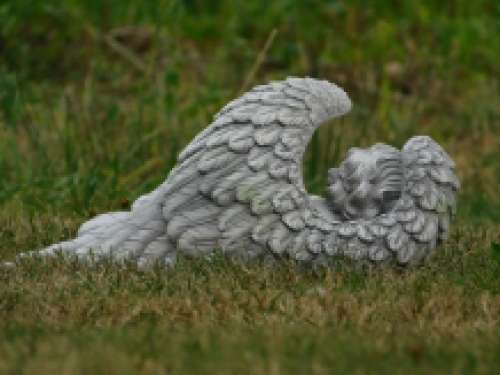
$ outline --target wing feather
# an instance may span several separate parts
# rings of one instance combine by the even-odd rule
[[[267,146],[274,145],[279,139],[283,129],[280,125],[273,124],[266,127],[257,128],[254,133],[254,140],[258,146]]]

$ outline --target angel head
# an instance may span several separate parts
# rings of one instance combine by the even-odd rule
[[[401,195],[403,182],[403,176],[401,152],[395,148],[381,143],[378,143],[367,149],[354,148],[350,149],[345,160],[341,164],[339,168],[330,169],[328,173],[328,185],[326,191],[326,200],[335,213],[341,216],[343,220],[369,219],[382,214],[391,210]]]

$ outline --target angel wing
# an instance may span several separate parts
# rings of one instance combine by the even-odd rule
[[[92,219],[81,227],[76,239],[53,245],[37,254],[53,255],[60,248],[64,254],[87,258],[92,255],[136,260],[141,266],[159,259],[173,264],[178,253],[190,256],[209,254],[215,249],[247,260],[260,254],[288,255],[296,259],[322,262],[333,254],[340,253],[352,258],[365,258],[377,261],[395,258],[404,263],[433,249],[438,241],[443,239],[449,227],[449,206],[453,206],[456,183],[449,157],[433,142],[421,137],[408,143],[404,159],[408,177],[400,200],[391,212],[368,220],[343,221],[334,215],[323,198],[310,196],[304,187],[301,170],[304,151],[315,130],[323,123],[348,112],[352,105],[346,93],[332,83],[306,78],[289,78],[285,81],[257,87],[221,110],[213,123],[195,138],[179,156],[178,163],[164,183],[151,193],[138,199],[130,212],[109,213]]]
[[[308,196],[303,184],[301,170],[302,156],[309,140],[319,124],[350,111],[352,104],[345,92],[333,84],[308,78],[290,78],[285,81],[258,87],[227,105],[216,117],[214,122],[194,139],[179,156],[178,164],[160,187],[135,202],[131,212],[120,212],[101,215],[87,222],[80,228],[77,238],[42,249],[38,254],[53,255],[60,249],[64,254],[87,258],[91,253],[95,256],[112,256],[118,259],[135,259],[141,264],[161,259],[173,262],[178,251],[188,255],[210,252],[217,248],[243,258],[252,257],[268,249],[279,255],[287,249],[297,252],[305,239],[305,235],[296,236],[312,218],[307,217]]]
[[[174,246],[185,255],[210,252],[215,248],[244,259],[253,257],[267,250],[277,254],[289,251],[300,257],[298,253],[303,252],[309,199],[302,178],[302,157],[309,141],[317,127],[327,120],[340,116],[349,111],[352,105],[346,93],[338,87],[328,82],[309,79],[290,78],[285,81],[258,87],[224,107],[215,118],[215,122],[195,139],[179,156],[179,166],[173,171],[163,187],[164,201],[162,209],[167,228],[167,236]]]

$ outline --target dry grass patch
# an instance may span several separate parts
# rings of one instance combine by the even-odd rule
[[[278,267],[264,262],[240,264],[220,256],[209,262],[199,259],[182,261],[175,267],[170,269],[159,266],[142,270],[131,264],[116,264],[108,261],[90,265],[64,260],[24,260],[16,268],[3,270],[0,277],[0,321],[10,324],[34,325],[39,324],[54,327],[124,327],[142,322],[153,322],[158,325],[239,324],[247,326],[305,324],[315,328],[351,328],[374,335],[409,334],[426,334],[436,338],[459,336],[476,331],[497,333],[500,313],[500,285],[498,281],[499,264],[492,255],[492,243],[499,242],[500,234],[495,226],[477,226],[459,222],[446,245],[439,249],[432,262],[403,269],[389,265],[377,268],[367,267],[360,271],[352,271],[350,266],[306,269],[290,261]],[[3,241],[10,239],[12,245],[18,241],[16,252],[30,244],[37,244],[41,223],[55,231],[45,239],[50,242],[68,231],[76,223],[50,219],[33,218],[26,222],[19,218],[17,231],[5,224],[1,232]]]

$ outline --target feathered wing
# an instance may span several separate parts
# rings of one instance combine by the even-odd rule
[[[142,264],[157,260],[175,261],[178,252],[188,255],[207,253],[218,248],[228,253],[245,258],[256,256],[267,248],[279,255],[287,249],[300,254],[304,246],[308,199],[301,175],[302,156],[309,140],[319,124],[350,111],[351,102],[343,90],[328,82],[311,79],[290,78],[285,81],[258,87],[230,103],[217,114],[215,121],[195,138],[180,155],[178,163],[165,182],[151,193],[138,199],[130,212],[117,212],[101,215],[86,222],[80,229],[77,238],[54,245],[35,253],[43,255],[53,255],[60,251],[64,254],[86,259],[90,256],[111,256],[116,259],[133,259]]]
[[[454,163],[441,147],[428,136],[419,136],[410,139],[403,148],[403,160],[405,172],[405,183],[402,197],[395,209],[390,215],[394,222],[393,226],[388,226],[389,232],[385,239],[387,247],[396,257],[401,264],[428,258],[439,244],[443,242],[449,234],[450,222],[456,211],[456,201],[455,194],[461,185],[454,171]]]
[[[39,251],[19,254],[21,258],[29,255],[39,255],[54,256],[61,252],[65,256],[78,258],[84,260],[98,259],[102,257],[111,257],[116,260],[136,260],[147,250],[161,248],[164,260],[169,263],[175,262],[176,254],[165,234],[166,226],[162,216],[161,206],[158,201],[158,189],[151,193],[138,199],[134,204],[130,212],[114,212],[100,215],[86,222],[81,226],[75,239],[70,240],[55,244]]]
[[[267,249],[276,254],[288,251],[299,257],[305,254],[304,249],[309,199],[302,180],[302,157],[309,140],[319,125],[350,110],[351,102],[345,93],[338,87],[325,81],[309,79],[290,78],[285,81],[257,87],[221,110],[213,124],[197,137],[180,155],[178,167],[173,171],[163,187],[163,216],[167,225],[167,235],[172,244],[182,253],[192,255],[209,252],[218,247],[224,252],[246,259],[254,257]]]

